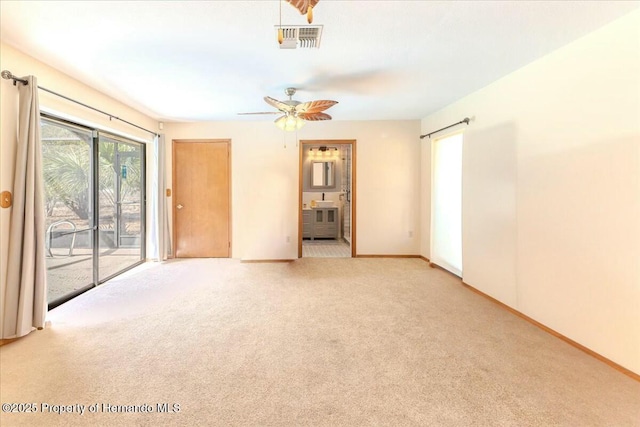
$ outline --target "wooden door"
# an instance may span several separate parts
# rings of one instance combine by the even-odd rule
[[[173,140],[173,213],[174,251],[175,257],[230,257],[230,140]]]

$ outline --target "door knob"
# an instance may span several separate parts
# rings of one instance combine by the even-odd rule
[[[182,209],[183,207],[183,205],[179,204],[175,207],[178,209]]]

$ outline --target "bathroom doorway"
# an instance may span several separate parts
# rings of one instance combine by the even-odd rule
[[[356,202],[356,140],[300,140],[299,211],[298,257],[327,257],[336,258],[356,256]]]

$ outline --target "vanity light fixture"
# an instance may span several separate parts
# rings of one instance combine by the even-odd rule
[[[321,146],[314,149],[315,148],[310,148],[309,151],[310,155],[314,156],[318,156],[318,155],[326,157],[329,156],[337,156],[338,154],[338,147],[333,147]]]

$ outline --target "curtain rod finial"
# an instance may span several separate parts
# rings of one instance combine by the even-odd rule
[[[3,70],[0,74],[3,79],[12,80],[13,80],[13,85],[15,86],[18,81],[24,84],[28,84],[28,80],[19,78],[14,75],[9,71],[7,70]]]

